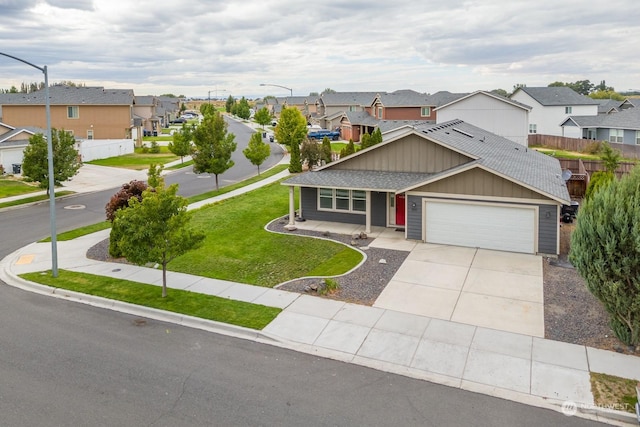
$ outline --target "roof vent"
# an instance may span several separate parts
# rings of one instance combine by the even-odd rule
[[[473,135],[471,134],[454,127],[453,130],[459,133],[468,137],[473,138]]]

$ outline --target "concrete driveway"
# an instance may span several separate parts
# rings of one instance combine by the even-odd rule
[[[532,336],[544,337],[543,286],[542,257],[538,256],[472,248],[415,243],[411,253],[374,303],[375,307]],[[407,244],[391,239],[375,239],[370,246],[394,249]]]

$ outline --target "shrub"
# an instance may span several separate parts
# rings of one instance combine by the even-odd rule
[[[595,155],[600,153],[601,151],[601,142],[599,141],[592,141],[585,146],[582,151],[585,153]]]
[[[150,153],[156,154],[160,153],[160,147],[157,141],[156,142],[155,140],[151,142],[151,146],[149,150]]]
[[[592,174],[589,183],[585,192],[585,200],[589,199],[594,194],[600,189],[604,187],[614,180],[614,176],[613,173],[604,171],[597,171]]]
[[[335,280],[330,278],[326,278],[325,280],[324,278],[324,286],[321,291],[320,294],[322,295],[331,294],[337,291],[340,287],[339,283]]]

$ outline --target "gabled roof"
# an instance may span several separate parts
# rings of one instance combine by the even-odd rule
[[[133,105],[134,99],[134,95],[133,90],[127,89],[105,89],[102,87],[81,87],[56,85],[49,88],[50,105]],[[45,89],[29,93],[14,93],[0,94],[0,105],[45,105]]]
[[[357,112],[346,112],[345,115],[352,125],[360,125],[379,128],[382,133],[405,126],[411,126],[420,125],[426,123],[433,123],[433,121],[423,120],[380,120],[363,111]]]
[[[468,95],[468,93],[453,93],[446,91],[439,91],[429,96],[427,105],[437,107],[444,105]]]
[[[454,120],[440,124],[426,124],[404,128],[389,139],[313,171],[293,177],[285,181],[284,185],[307,186],[329,186],[339,180],[348,186],[349,180],[366,186],[357,188],[387,190],[402,192],[474,167],[478,167],[559,202],[569,203],[570,199],[566,185],[561,175],[562,171],[558,160],[499,136],[459,120]],[[334,166],[355,157],[402,139],[411,134],[418,135],[425,139],[465,155],[472,160],[455,168],[436,173],[412,173],[413,179],[401,171],[404,182],[413,181],[404,186],[393,186],[400,183],[401,179],[389,180],[396,173],[390,172],[379,175],[382,182],[374,181],[373,175],[381,172],[369,171],[367,176],[361,171],[341,170],[341,174],[336,174],[337,169],[331,170]],[[368,185],[364,181],[365,177],[370,180]],[[327,179],[325,184],[324,178],[325,174]]]
[[[19,146],[26,146],[29,142],[29,138],[33,135],[40,133],[44,134],[46,132],[40,128],[32,127],[24,127],[20,128],[16,128],[4,134],[0,135],[0,147]],[[24,134],[24,139],[12,139],[17,136],[21,135]]]
[[[379,92],[337,92],[333,93],[322,93],[319,98],[325,106],[346,106],[351,105],[366,106],[370,106],[373,100]]]
[[[157,98],[154,96],[148,95],[146,96],[135,96],[134,101],[135,105],[142,106],[152,106],[156,104]]]
[[[540,104],[544,106],[561,106],[594,105],[599,104],[596,100],[580,94],[568,87],[564,86],[558,87],[519,87],[514,94],[519,91],[523,91]]]
[[[571,116],[560,125],[569,125],[571,121],[577,126],[581,128],[594,128],[617,129],[640,130],[640,108],[629,108],[618,112],[606,115],[588,116]]]
[[[530,111],[532,107],[512,99],[490,92],[479,90],[472,93],[467,94],[451,100],[445,104],[436,107],[436,110],[439,110],[474,96],[487,96],[525,110]]]
[[[406,89],[407,90],[400,90],[389,93],[379,93],[372,102],[372,106],[378,99],[385,107],[417,107],[428,106],[429,95],[425,93],[419,93],[415,91]]]

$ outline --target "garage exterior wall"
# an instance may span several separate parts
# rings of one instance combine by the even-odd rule
[[[363,214],[318,210],[318,201],[317,188],[301,187],[301,198],[302,214],[303,218],[311,220],[358,224],[364,225],[367,217]],[[387,224],[387,193],[371,191],[371,207],[372,211],[371,222],[371,226],[380,226],[385,227]]]
[[[538,220],[538,232],[537,241],[538,253],[545,254],[557,254],[558,248],[557,244],[559,220],[558,206],[547,204],[522,204],[529,206],[538,206],[539,211]],[[421,195],[413,195],[409,194],[407,197],[407,239],[423,241],[423,229],[424,225],[423,210],[423,200],[425,197]],[[441,198],[441,200],[451,200],[472,201],[465,199],[461,199]],[[491,203],[484,200],[475,200],[484,203]],[[429,197],[429,199],[437,199],[434,197]],[[518,204],[513,202],[509,202],[509,204]]]
[[[369,151],[331,166],[332,170],[359,170],[393,172],[403,172],[434,173],[449,169],[471,161],[469,157],[451,150],[417,135],[410,135],[400,140],[378,147],[374,150]]]

